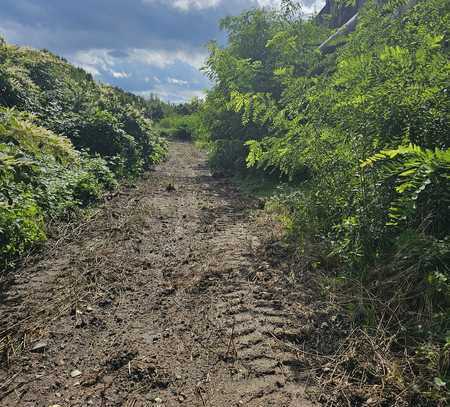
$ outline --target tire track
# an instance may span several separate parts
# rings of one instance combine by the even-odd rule
[[[258,208],[258,203],[242,196],[225,180],[211,178],[203,157],[191,144],[175,143],[171,147],[171,158],[145,180],[105,205],[93,221],[83,229],[83,238],[64,241],[55,251],[52,246],[25,269],[5,297],[11,299],[0,310],[0,320],[20,320],[24,331],[34,335],[24,343],[25,351],[15,356],[8,366],[0,368],[0,381],[8,382],[8,393],[0,403],[5,406],[44,407],[57,404],[63,406],[143,407],[152,405],[202,407],[224,407],[309,406],[303,385],[297,380],[300,367],[294,352],[301,330],[288,294],[281,289],[277,279],[281,272],[260,258],[258,252],[268,231],[254,222],[251,212]],[[45,337],[45,348],[39,353],[30,352],[30,345]],[[39,307],[44,301],[48,306],[45,316]],[[32,331],[24,317],[33,318]],[[169,183],[175,190],[166,190]]]

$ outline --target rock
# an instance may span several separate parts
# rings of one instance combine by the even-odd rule
[[[93,312],[94,310],[94,308],[90,306],[89,305],[86,309],[87,312]]]
[[[70,375],[73,379],[74,378],[78,377],[82,375],[82,372],[80,370],[76,369],[72,371],[71,371]]]
[[[175,287],[171,286],[172,287],[168,287],[162,290],[161,294],[165,296],[173,294],[176,290]]]
[[[277,379],[276,383],[275,383],[278,388],[282,388],[284,387],[284,383],[278,380]]]
[[[160,404],[164,401],[160,398],[158,397],[154,399],[155,402],[159,404]]]
[[[77,328],[81,328],[85,326],[86,326],[86,322],[84,318],[82,317],[78,317],[76,321],[75,326]]]
[[[47,348],[48,344],[48,342],[44,340],[40,341],[39,341],[34,344],[31,350],[31,352],[38,353],[38,352],[42,352]]]
[[[112,305],[112,299],[108,298],[106,298],[102,300],[97,304],[102,307],[106,307]]]
[[[63,407],[61,405],[57,404],[51,404],[53,405],[49,405],[49,407]]]
[[[114,380],[113,376],[104,376],[102,380],[103,383],[107,385],[111,385],[112,384]]]

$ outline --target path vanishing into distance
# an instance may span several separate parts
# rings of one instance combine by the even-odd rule
[[[278,406],[313,406],[306,398],[305,376],[298,358],[298,341],[304,325],[300,293],[289,287],[287,273],[282,264],[283,253],[276,244],[277,225],[264,217],[259,200],[242,196],[227,180],[211,177],[204,156],[191,143],[171,143],[170,159],[148,174],[134,186],[124,187],[98,208],[93,216],[83,222],[65,226],[51,239],[37,258],[28,258],[22,268],[0,287],[0,326],[1,330],[0,405],[28,407],[71,406]]]

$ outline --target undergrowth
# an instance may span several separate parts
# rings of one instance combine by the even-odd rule
[[[135,177],[163,159],[167,152],[165,141],[154,127],[152,117],[160,119],[164,112],[162,102],[155,99],[148,101],[115,88],[96,83],[91,75],[48,52],[10,45],[1,40],[0,45],[0,269],[7,270],[14,268],[22,256],[30,249],[46,239],[46,224],[57,219],[63,221],[71,218],[79,208],[88,206],[99,200],[106,192],[116,188],[120,180]]]
[[[237,176],[244,180],[257,170],[263,183],[274,175],[279,177],[278,185],[289,184],[277,191],[269,204],[284,225],[290,239],[298,248],[298,262],[321,277],[317,285],[326,287],[345,303],[342,311],[348,318],[347,334],[338,339],[331,355],[337,366],[331,366],[334,380],[325,382],[328,405],[443,406],[450,400],[450,223],[449,108],[448,87],[449,60],[448,33],[450,10],[448,1],[367,1],[360,10],[356,30],[320,46],[335,31],[327,24],[328,18],[303,20],[296,2],[285,0],[279,9],[254,9],[223,20],[221,26],[228,34],[228,46],[210,43],[210,54],[205,71],[215,84],[197,113],[201,120],[193,134],[208,150],[211,170],[214,174]],[[321,284],[328,279],[337,284]]]

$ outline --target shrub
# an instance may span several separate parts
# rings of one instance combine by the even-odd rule
[[[0,108],[0,239],[1,243],[0,262],[3,267],[13,267],[15,259],[36,243],[45,240],[45,221],[52,219],[65,217],[77,207],[90,204],[100,198],[104,191],[117,187],[117,182],[105,159],[78,153],[68,139],[57,135],[32,123],[30,116],[13,110]]]

